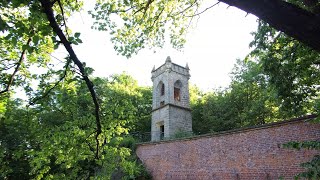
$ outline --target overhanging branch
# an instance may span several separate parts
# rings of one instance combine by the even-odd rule
[[[320,16],[308,11],[301,8],[293,4],[287,2],[283,0],[270,0],[266,1],[252,0],[218,0],[232,6],[234,6],[244,11],[255,15],[262,20],[268,23],[277,30],[281,31],[316,50],[320,52]]]
[[[37,101],[44,98],[49,95],[52,90],[57,87],[57,84],[58,86],[65,77],[66,77],[69,66],[71,61],[68,59],[65,66],[64,72],[63,74],[55,84],[40,97],[38,97],[34,99],[28,104],[33,105],[37,102]]]
[[[102,131],[101,129],[100,114],[100,107],[97,98],[96,92],[95,92],[93,83],[92,83],[87,74],[83,65],[75,53],[70,43],[67,39],[62,30],[59,26],[56,21],[50,1],[46,0],[40,0],[41,5],[43,9],[43,11],[46,15],[51,27],[55,33],[59,36],[60,40],[69,54],[72,61],[77,65],[86,84],[90,92],[95,108],[96,129],[96,133],[95,138],[96,142],[95,157],[97,159],[99,159],[99,142],[98,138]]]

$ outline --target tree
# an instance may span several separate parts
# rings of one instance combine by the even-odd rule
[[[320,53],[312,49],[283,33],[276,30],[266,23],[260,20],[257,32],[253,33],[254,39],[251,45],[254,49],[246,59],[252,60],[253,59],[259,63],[263,74],[267,75],[269,83],[274,86],[278,99],[280,99],[279,105],[281,114],[288,117],[305,115],[306,114],[313,114],[316,118],[319,113],[319,106],[320,102],[319,95],[319,85],[320,81],[319,77],[320,69],[319,63]],[[320,174],[319,172],[320,160],[319,155],[315,155],[313,159],[309,162],[302,163],[301,166],[305,168],[306,171],[298,174],[296,178],[319,179]],[[320,141],[305,141],[301,142],[291,142],[284,144],[284,147],[293,148],[299,150],[303,148],[319,150],[320,145]],[[314,120],[319,123],[319,117]]]
[[[133,148],[127,143],[128,139],[124,137],[128,132],[137,128],[132,125],[141,120],[138,116],[144,113],[135,105],[147,106],[143,103],[150,103],[142,97],[141,92],[134,79],[126,74],[114,75],[107,79],[97,78],[92,80],[96,85],[96,91],[99,95],[99,99],[102,111],[101,117],[102,127],[101,157],[95,160],[94,137],[95,127],[93,109],[91,105],[90,94],[85,88],[86,86],[81,79],[74,78],[69,72],[66,78],[50,92],[54,95],[44,97],[38,100],[35,105],[27,108],[19,101],[13,101],[9,100],[4,114],[0,121],[1,125],[1,139],[0,160],[1,164],[0,169],[1,178],[11,178],[15,179],[23,177],[27,179],[56,178],[81,178],[86,179],[92,177],[107,179],[117,173],[116,169],[121,170],[121,176],[126,177],[130,177],[138,176],[142,171],[142,166],[138,164],[132,154]]]
[[[28,68],[19,69],[22,67],[28,67],[33,63],[39,66],[45,66],[48,62],[49,56],[53,49],[53,42],[56,48],[60,43],[64,45],[70,56],[66,61],[65,71],[67,71],[71,61],[77,66],[90,92],[95,107],[96,127],[96,158],[99,158],[99,136],[101,133],[101,125],[99,111],[99,106],[92,82],[90,80],[83,64],[79,60],[71,47],[71,43],[76,44],[80,42],[79,37],[79,33],[73,36],[69,36],[65,16],[66,16],[75,11],[79,11],[82,4],[72,0],[62,1],[58,0],[53,2],[44,0],[39,2],[35,1],[27,2],[19,0],[1,2],[1,25],[0,29],[4,32],[1,36],[1,43],[2,41],[1,51],[2,61],[7,64],[0,70],[4,72],[11,70],[10,68],[14,68],[13,72],[4,77],[3,83],[0,88],[4,88],[0,93],[1,94],[8,92],[11,86],[15,84],[20,85],[25,81],[21,80],[16,82],[14,80],[16,77],[18,71],[24,72],[30,78],[30,74]],[[28,93],[30,91],[30,85],[26,83],[25,87]],[[66,36],[63,32],[61,27],[65,26]],[[65,76],[61,76],[58,82],[60,82]],[[25,56],[27,56],[28,61],[25,63]],[[54,11],[56,11],[58,15],[54,16]],[[56,36],[58,36],[60,40],[56,40]],[[9,68],[6,67],[9,63]],[[67,39],[66,35],[70,37]],[[28,78],[27,82],[31,80]],[[31,77],[36,77],[36,75]]]
[[[29,163],[31,159],[27,152],[28,150],[28,146],[34,146],[35,141],[33,139],[32,127],[32,123],[28,122],[27,113],[21,106],[22,100],[17,100],[13,101],[11,100],[7,100],[6,111],[2,114],[1,112],[0,123],[0,145],[1,143],[0,152],[0,179],[30,179],[31,177],[29,173],[31,168]]]
[[[277,31],[266,23],[262,21],[259,21],[258,31],[254,33],[254,39],[251,45],[254,49],[249,55],[247,59],[257,61],[261,67],[261,72],[269,77],[268,82],[272,84],[277,92],[277,96],[282,100],[281,105],[281,109],[291,117],[316,112],[315,105],[319,99],[319,95],[320,71],[320,53],[306,46],[281,32]]]
[[[128,57],[135,53],[146,45],[157,46],[162,47],[165,37],[165,33],[169,28],[171,41],[174,47],[181,48],[185,41],[184,37],[192,23],[193,18],[200,15],[220,2],[223,2],[231,6],[234,6],[247,12],[255,15],[262,20],[268,23],[273,27],[302,42],[319,51],[320,49],[320,18],[318,15],[320,7],[318,0],[307,0],[303,3],[295,0],[288,1],[280,0],[263,1],[247,0],[240,1],[232,0],[221,0],[211,6],[207,7],[202,11],[200,7],[202,2],[201,0],[184,1],[162,0],[157,1],[151,0],[142,3],[139,1],[124,1],[120,0],[104,1],[101,0],[96,3],[95,11],[91,11],[92,17],[96,20],[94,28],[100,30],[110,30],[115,47],[118,52]],[[119,18],[114,18],[115,15]]]
[[[276,93],[273,86],[268,81],[269,77],[264,74],[259,63],[252,61],[241,61],[239,59],[232,73],[233,79],[229,91],[232,100],[239,112],[238,114],[240,121],[240,127],[246,126],[261,125],[267,123],[273,122],[287,117],[279,113],[279,102],[276,97]]]
[[[146,46],[155,47],[161,47],[164,45],[167,30],[169,33],[170,41],[174,48],[181,49],[185,41],[184,37],[192,23],[194,13],[197,12],[201,2],[196,0],[189,1],[159,0],[160,1],[149,0],[144,2],[140,1],[132,1],[112,0],[110,1],[98,1],[95,6],[95,11],[91,11],[89,12],[95,20],[93,28],[104,31],[109,31],[112,36],[111,41],[115,44],[114,46],[115,50],[125,56],[130,57],[130,56]],[[120,18],[115,18],[116,16]]]
[[[280,105],[280,101],[277,100],[276,92],[273,86],[268,81],[268,76],[264,74],[259,64],[255,62],[251,61],[244,62],[239,59],[232,73],[232,82],[228,89],[220,89],[209,92],[203,95],[196,101],[191,101],[193,112],[193,129],[197,132],[203,133],[216,132],[251,126],[264,124],[280,120],[288,117],[286,113],[282,113],[279,109]]]
[[[109,170],[120,165],[129,166],[126,160],[119,158],[119,154],[129,155],[131,151],[106,145],[111,138],[127,131],[125,126],[127,122],[131,122],[133,114],[127,113],[124,108],[115,108],[96,95],[99,88],[93,85],[93,81],[99,84],[100,80],[95,80],[88,78],[92,70],[79,60],[72,46],[81,43],[80,33],[72,33],[68,28],[67,19],[71,14],[80,10],[83,3],[76,0],[46,0],[34,1],[10,0],[12,1],[0,1],[0,28],[2,32],[0,36],[0,61],[1,81],[0,88],[2,115],[8,113],[11,89],[18,86],[23,87],[31,100],[33,119],[28,119],[35,128],[31,132],[39,136],[32,136],[35,141],[35,146],[17,133],[17,142],[27,142],[23,147],[28,149],[32,144],[34,148],[27,157],[32,157],[31,174],[39,178],[54,175],[60,179],[64,176],[75,177],[80,174],[84,177],[91,176],[99,170]],[[100,30],[109,30],[113,36],[112,40],[115,44],[115,49],[123,55],[129,57],[145,46],[162,46],[165,38],[165,32],[169,30],[169,36],[174,47],[181,48],[185,41],[184,36],[192,24],[192,19],[216,4],[210,6],[202,11],[199,9],[201,1],[167,1],[163,0],[157,1],[149,0],[145,2],[120,0],[104,1],[97,1],[96,9],[90,13],[97,21],[94,27]],[[227,2],[255,14],[278,29],[306,43],[315,49],[319,51],[319,19],[315,11],[283,1],[275,0],[268,2],[239,1],[224,0]],[[61,68],[48,67],[50,60],[50,53],[61,44],[69,54],[63,61],[65,65]],[[109,97],[105,99],[120,105],[127,104],[133,113],[137,112],[130,100],[123,102]],[[41,74],[37,74],[30,71],[31,66],[44,67],[48,72]],[[39,81],[39,88],[35,93],[31,86],[33,80]],[[118,165],[112,164],[100,164],[106,159],[119,163]],[[10,125],[15,125],[12,117],[9,123],[4,123],[7,131]],[[111,109],[104,109],[108,116],[100,112],[105,106]],[[293,22],[288,20],[287,16],[296,17]],[[127,91],[119,96],[129,98]],[[115,14],[120,17],[119,22],[113,18]],[[74,171],[69,174],[65,172],[72,167]],[[94,132],[89,132],[83,127],[89,127]],[[274,15],[274,11],[277,7],[279,14]],[[7,120],[13,116],[5,115]],[[89,93],[82,88],[87,87]],[[93,158],[87,154],[94,154]],[[83,79],[84,83],[78,81]],[[105,174],[111,175],[109,171]],[[23,110],[29,113],[28,109]],[[68,101],[72,104],[64,103]]]
[[[249,13],[256,15],[260,19],[266,22],[276,29],[283,32],[288,35],[318,51],[320,51],[320,19],[319,12],[320,6],[318,0],[305,0],[303,5],[300,1],[290,0],[291,1],[278,0],[262,1],[248,0],[240,1],[234,0],[219,0],[231,6],[234,6]]]

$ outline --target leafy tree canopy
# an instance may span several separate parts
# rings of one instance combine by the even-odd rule
[[[319,101],[320,83],[320,53],[295,40],[281,32],[277,31],[266,23],[260,20],[257,32],[253,33],[254,37],[254,41],[250,44],[254,49],[247,58],[248,61],[255,61],[260,64],[262,73],[268,76],[268,81],[274,86],[277,91],[278,97],[282,100],[281,107],[292,114],[314,113],[316,110],[312,106]]]
[[[81,178],[86,179],[93,176],[107,178],[115,175],[114,169],[120,170],[115,174],[126,174],[131,178],[140,173],[141,169],[130,155],[132,149],[125,147],[122,135],[131,130],[143,131],[148,127],[138,122],[146,122],[149,117],[146,112],[150,108],[149,101],[151,96],[150,89],[138,87],[133,79],[125,75],[117,75],[108,79],[96,78],[88,78],[93,70],[79,60],[72,46],[82,43],[80,33],[71,31],[68,27],[68,17],[81,9],[83,2],[76,0],[32,0],[28,1],[18,0],[6,0],[0,2],[0,109],[1,137],[0,142],[1,178],[9,179],[19,177],[40,179],[45,178],[67,179]],[[246,64],[236,72],[229,90],[202,95],[196,89],[197,98],[192,99],[197,115],[214,128],[198,128],[199,132],[217,131],[254,124],[262,124],[274,117],[286,117],[277,115],[278,109],[295,107],[289,115],[315,111],[310,107],[318,100],[319,68],[319,54],[261,22],[252,44],[255,48]],[[185,34],[192,25],[193,18],[213,6],[200,10],[201,0],[176,1],[154,0],[142,1],[112,0],[108,1],[98,0],[94,10],[90,12],[95,21],[94,29],[110,31],[116,52],[128,57],[145,47],[152,46],[162,47],[168,35],[174,48],[181,48],[185,42]],[[319,3],[308,5],[292,1],[220,0],[256,15],[276,28],[305,43],[319,51],[319,20],[317,8]],[[10,98],[14,87],[23,87],[30,100],[29,107],[22,106],[22,101]],[[50,54],[62,44],[68,53],[60,66],[53,64]],[[282,100],[279,105],[274,98],[273,83],[277,94]],[[33,71],[34,68],[41,69],[41,73]],[[34,90],[34,83],[38,84],[38,88]],[[281,73],[281,78],[275,75]]]

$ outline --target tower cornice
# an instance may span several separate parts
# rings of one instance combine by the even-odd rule
[[[171,106],[175,107],[189,111],[193,111],[189,108],[177,105],[170,103],[168,103],[164,105],[157,108],[151,110],[151,112],[153,112],[166,107],[167,106]]]

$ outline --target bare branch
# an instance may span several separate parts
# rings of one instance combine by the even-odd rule
[[[25,56],[26,50],[27,49],[23,49],[23,50],[20,57],[15,69],[10,78],[7,84],[7,86],[4,90],[0,91],[0,95],[9,91],[12,84],[13,84],[14,78],[14,77],[19,70],[20,67]],[[26,46],[27,44],[27,48],[28,47],[31,41],[31,39],[30,37],[27,41]]]
[[[208,7],[202,11],[198,13],[194,14],[190,16],[185,16],[187,17],[191,17],[198,16],[210,9],[215,6],[219,4],[220,2],[220,1]]]
[[[134,15],[143,10],[144,8],[145,7],[141,7],[141,8],[134,12],[133,15]]]
[[[48,55],[60,62],[64,62],[62,60],[54,56],[50,53],[47,52]]]
[[[184,14],[184,12],[185,12],[196,4],[197,4],[197,0],[195,0],[194,3],[193,3],[189,6],[183,10],[172,15],[173,16],[175,16],[179,14]]]
[[[87,139],[92,135],[96,133],[96,131],[95,131],[91,133],[85,138],[85,142],[86,142],[88,146],[90,151],[92,151],[95,156],[95,149],[91,146],[90,141],[89,143]]]
[[[236,7],[244,11],[254,15],[260,19],[266,22],[271,26],[279,31],[281,31],[301,42],[306,44],[319,52],[320,50],[320,30],[319,26],[320,22],[320,17],[319,15],[309,11],[301,8],[298,6],[287,1],[281,0],[270,0],[266,1],[248,0],[244,1],[236,0],[218,0],[225,3],[228,5]]]
[[[110,12],[110,14],[115,13],[123,12],[127,12],[136,7],[137,6],[133,6],[125,10],[118,10]]]
[[[4,58],[6,59],[1,59],[0,62],[9,61],[12,59]],[[3,53],[2,51],[1,53]]]
[[[55,86],[53,86],[40,97],[38,97],[34,99],[30,102],[29,103],[30,105],[34,105],[37,101],[44,98],[48,96],[53,89],[57,87],[57,85],[59,85],[61,81],[65,78],[67,74],[68,68],[71,62],[72,61],[68,59],[66,63],[64,72],[62,76],[60,78],[54,85]]]
[[[192,23],[194,17],[191,17],[187,27],[186,29],[187,33]],[[199,18],[198,17],[198,19],[199,19]]]
[[[16,63],[10,63],[12,64],[7,64],[3,65],[6,66],[4,68],[0,68],[0,71],[6,70],[5,71],[10,69],[16,66],[18,64]]]
[[[165,8],[162,8],[162,9],[157,16],[156,16],[154,21],[151,27],[153,27],[155,24],[157,20],[158,22],[158,18],[159,19],[161,15],[164,11]]]

